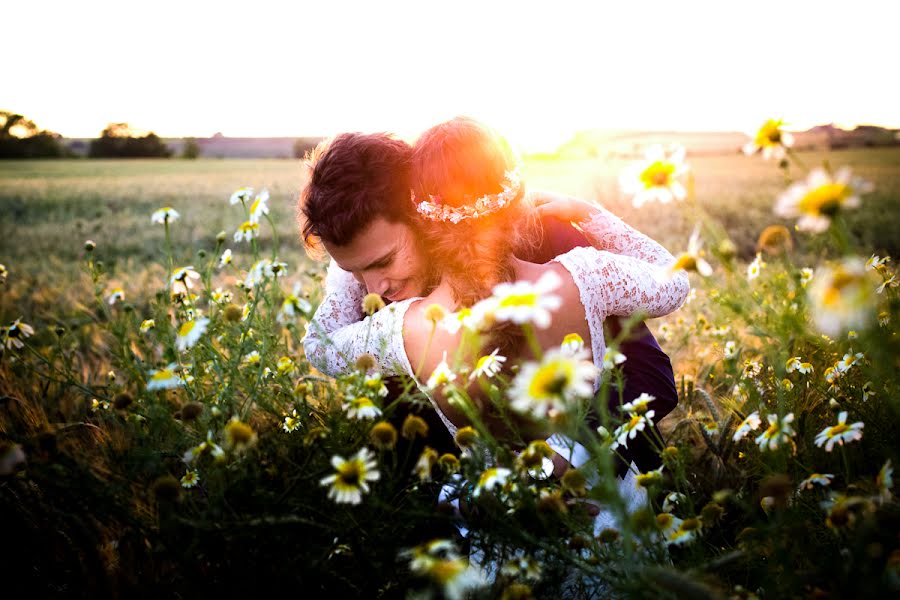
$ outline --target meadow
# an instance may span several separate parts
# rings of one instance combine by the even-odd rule
[[[585,492],[573,476],[558,485],[543,482],[540,495],[507,491],[483,495],[468,543],[497,564],[512,565],[488,584],[450,543],[428,546],[430,538],[452,538],[452,517],[433,508],[433,486],[458,471],[477,482],[488,466],[473,453],[434,457],[424,476],[419,466],[428,454],[406,421],[380,439],[371,423],[347,418],[344,400],[363,389],[364,371],[334,381],[317,374],[301,355],[304,324],[320,298],[324,263],[307,258],[298,240],[294,204],[305,174],[298,160],[0,161],[0,261],[5,281],[0,289],[0,322],[7,325],[0,367],[0,504],[19,557],[5,566],[12,587],[79,596],[181,594],[255,590],[255,581],[269,577],[281,588],[363,596],[403,597],[410,590],[460,597],[466,588],[484,597],[551,597],[573,569],[586,578],[578,592],[590,596],[592,576],[633,597],[877,597],[900,589],[900,508],[892,491],[900,408],[894,376],[900,364],[896,328],[900,310],[890,257],[900,252],[900,148],[797,153],[786,171],[773,162],[741,155],[689,157],[688,201],[634,206],[617,179],[630,162],[622,159],[525,160],[525,185],[599,202],[680,256],[696,224],[703,247],[682,264],[696,272],[700,258],[711,263],[712,275],[691,274],[694,291],[682,310],[649,324],[672,360],[680,390],[679,408],[661,422],[667,444],[658,446],[666,468],[641,476],[654,504],[618,531],[592,537],[559,498],[586,494],[616,505],[609,488]],[[772,214],[777,197],[810,166],[847,166],[874,186],[856,209],[841,210],[822,234],[794,230],[795,219]],[[374,446],[381,476],[359,505],[335,504],[320,483],[336,456],[348,457],[363,444]],[[252,243],[232,241],[248,207],[228,199],[243,186],[269,190],[269,214]],[[877,258],[861,275],[851,269],[822,283],[847,318],[835,326],[816,296],[821,278],[841,270],[840,260]],[[816,439],[837,420],[866,423],[826,451]],[[199,274],[199,288],[175,295],[171,272],[190,264]],[[610,473],[609,439],[590,431],[600,472]],[[209,335],[189,344],[183,340],[183,325],[208,317]],[[515,468],[508,451],[479,428],[480,443]],[[151,223],[151,214],[167,206],[181,214],[170,222]],[[171,389],[155,389],[161,373],[180,383]],[[226,247],[235,253],[232,265],[216,267]],[[771,224],[785,226],[773,239],[759,239]],[[618,433],[623,424],[604,414],[607,430]],[[408,385],[404,393],[413,404],[422,400]],[[381,406],[388,431],[391,407]],[[286,272],[270,270],[280,260]]]

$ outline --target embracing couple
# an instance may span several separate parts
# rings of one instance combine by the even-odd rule
[[[466,327],[435,327],[435,303],[463,318],[465,326],[479,320],[481,349],[460,354],[470,373],[488,357],[512,379],[510,367],[534,357],[536,343],[545,352],[558,350],[565,338],[584,341],[580,356],[602,371],[608,337],[618,338],[625,318],[636,313],[658,318],[681,306],[690,290],[686,272],[671,270],[675,259],[665,248],[601,207],[556,194],[525,189],[515,157],[505,140],[490,128],[470,118],[456,118],[425,131],[413,146],[385,134],[342,134],[323,144],[309,157],[310,176],[298,205],[304,243],[309,247],[322,246],[332,258],[326,281],[326,294],[307,330],[304,345],[309,362],[330,376],[355,370],[359,356],[370,354],[381,374],[411,376],[431,401],[438,426],[431,429],[429,445],[439,449],[452,445],[452,435],[469,421],[446,395],[436,376],[457,353]],[[610,413],[646,394],[653,397],[649,406],[658,421],[675,407],[677,396],[671,363],[643,322],[637,324],[618,347],[623,355],[624,388],[610,395]],[[497,289],[504,289],[510,314],[539,301],[542,294],[555,296],[550,322],[540,322],[525,336],[519,324],[501,321],[498,301],[479,311]],[[622,489],[633,490],[634,470],[648,471],[659,465],[658,452],[639,436],[620,451],[619,478]],[[532,425],[527,435],[546,440],[553,450],[553,477],[584,463],[587,454],[577,442]],[[535,380],[529,392],[536,403],[549,402],[570,375],[560,370],[542,384]],[[475,379],[467,389],[485,422],[501,436],[503,424],[492,417],[480,383]],[[390,305],[372,314],[362,312],[366,294],[379,294]],[[591,380],[596,393],[599,378]]]

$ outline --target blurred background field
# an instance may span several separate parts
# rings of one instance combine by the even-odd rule
[[[231,240],[240,218],[227,199],[240,186],[269,189],[272,216],[277,227],[281,256],[293,271],[317,267],[304,254],[297,237],[295,201],[305,176],[300,161],[292,159],[242,160],[229,159],[171,160],[110,160],[0,161],[0,202],[4,217],[0,223],[0,260],[12,273],[0,300],[0,317],[8,321],[20,316],[38,322],[89,298],[92,290],[82,275],[83,245],[88,238],[97,243],[96,259],[102,260],[110,276],[128,286],[138,285],[162,261],[164,238],[159,228],[150,224],[150,214],[160,207],[171,206],[181,213],[182,219],[172,232],[177,264],[198,263],[197,251],[213,251],[217,232],[226,231],[229,246],[239,250]],[[748,261],[754,256],[756,240],[763,228],[774,223],[793,225],[772,215],[772,205],[786,185],[785,177],[773,163],[734,155],[689,156],[697,201],[720,221],[737,246],[740,259]],[[534,189],[548,189],[600,202],[677,254],[685,248],[692,225],[678,211],[662,204],[635,210],[619,189],[618,176],[629,160],[616,156],[561,159],[532,157],[525,160],[526,185]],[[826,160],[835,167],[850,166],[854,173],[874,183],[875,192],[864,197],[861,209],[848,213],[849,230],[859,244],[877,253],[900,255],[900,147],[798,153],[805,165],[817,165]],[[809,236],[797,237],[798,252],[812,260],[823,250]],[[274,240],[265,235],[260,242],[266,250]]]

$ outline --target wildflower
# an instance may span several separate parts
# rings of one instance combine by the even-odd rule
[[[187,470],[185,474],[180,481],[182,487],[187,488],[191,488],[195,487],[198,483],[200,478],[199,473],[195,470]]]
[[[232,264],[233,259],[232,250],[230,249],[225,249],[222,254],[219,258],[218,263],[218,268],[222,268],[227,265]]]
[[[871,192],[873,188],[872,184],[852,175],[849,169],[845,167],[838,170],[834,176],[822,169],[814,169],[805,181],[794,183],[779,198],[775,207],[775,213],[783,217],[800,217],[797,223],[797,229],[817,233],[825,231],[829,226],[832,218],[844,208],[857,208],[860,204],[860,195]]]
[[[794,387],[793,383],[789,379],[785,378],[779,382],[779,387],[786,392],[790,392]],[[808,363],[802,363],[805,364],[810,364]],[[811,371],[811,366],[810,369]]]
[[[282,324],[294,319],[298,313],[303,314],[309,314],[312,308],[311,304],[305,299],[300,296],[301,288],[299,284],[295,284],[292,292],[285,297],[277,317],[278,322]]]
[[[257,435],[249,425],[243,422],[235,416],[225,425],[225,433],[226,447],[234,449],[239,452],[242,451],[256,443],[257,439]]]
[[[370,316],[385,307],[385,303],[381,296],[376,293],[368,293],[363,300],[362,308],[365,314]]]
[[[101,409],[106,410],[110,409],[110,403],[107,401],[101,401],[96,398],[92,398],[92,402],[91,411],[96,412]]]
[[[254,191],[252,187],[241,187],[232,194],[229,200],[231,205],[235,205],[240,202],[241,203],[245,203],[250,200],[252,196]]]
[[[669,154],[659,145],[654,145],[646,150],[643,162],[638,163],[624,171],[620,179],[620,185],[624,193],[633,196],[632,201],[635,208],[640,208],[644,203],[655,201],[662,203],[685,199],[688,193],[679,179],[689,170],[684,163],[685,149],[680,147],[670,149]]]
[[[881,469],[876,477],[876,486],[881,499],[888,502],[892,496],[891,490],[894,484],[893,479],[893,469],[890,458],[888,459]]]
[[[438,464],[445,473],[457,473],[460,468],[460,462],[458,457],[450,453],[443,453],[438,460]]]
[[[662,510],[667,513],[673,512],[676,506],[685,502],[687,498],[683,493],[675,492],[670,492],[663,500]]]
[[[172,222],[178,219],[180,215],[176,210],[170,207],[163,207],[154,212],[151,217],[151,222],[154,223],[166,224]]]
[[[233,238],[235,242],[246,241],[250,241],[256,237],[258,237],[259,228],[259,224],[250,221],[246,221],[240,225]]]
[[[551,458],[554,452],[545,440],[534,440],[518,455],[517,460],[518,465],[527,473],[532,477],[538,479],[545,479],[551,475],[553,471],[553,464]]]
[[[261,360],[261,356],[258,350],[254,350],[250,352],[243,358],[242,363],[250,366],[259,364]]]
[[[458,555],[452,543],[447,540],[435,540],[402,553],[402,555],[410,558],[410,570],[416,575],[427,578],[440,587],[443,595],[449,600],[461,600],[466,597],[468,591],[486,584],[486,580],[483,574],[476,568],[470,565],[466,559]]]
[[[827,427],[820,432],[816,437],[815,441],[816,445],[820,447],[824,444],[827,452],[831,452],[835,443],[842,445],[845,441],[849,442],[861,439],[862,435],[863,422],[858,422],[847,425],[846,421],[848,414],[845,410],[838,414],[838,423],[833,426]]]
[[[476,363],[475,367],[470,375],[470,379],[475,379],[483,375],[489,378],[496,376],[502,370],[502,365],[506,360],[506,356],[498,355],[499,349],[497,348],[488,355],[481,356]]]
[[[441,305],[436,303],[432,303],[424,309],[424,313],[423,313],[425,320],[431,322],[435,327],[448,316],[447,310]]]
[[[707,524],[711,525],[717,523],[721,518],[724,513],[724,510],[722,506],[714,501],[713,501],[706,504],[701,510],[700,518],[702,524],[707,525]]]
[[[748,265],[747,272],[747,276],[750,281],[758,277],[760,273],[762,268],[766,266],[766,263],[763,262],[761,258],[761,254],[757,252],[755,259]]]
[[[229,303],[224,307],[223,315],[226,321],[233,322],[237,322],[243,318],[243,308],[233,303]]]
[[[754,378],[759,375],[762,369],[762,365],[758,362],[751,359],[749,359],[744,362],[741,378],[744,379],[750,379]]]
[[[800,280],[801,286],[805,288],[812,279],[814,275],[814,270],[810,268],[802,268],[800,271]]]
[[[354,418],[359,420],[376,418],[382,415],[381,411],[370,398],[361,395],[350,402],[343,405],[343,409],[346,410],[349,418]]]
[[[866,262],[866,268],[877,271],[881,270],[891,259],[889,256],[881,257],[877,255],[873,254]]]
[[[860,353],[853,354],[852,351],[843,356],[841,360],[836,363],[835,367],[838,371],[843,372],[847,371],[859,360],[864,358],[864,354]]]
[[[176,345],[179,351],[184,351],[194,346],[207,329],[210,320],[204,317],[196,320],[187,321],[182,324],[178,331],[176,339]]]
[[[355,368],[362,373],[366,373],[376,367],[377,363],[375,358],[372,354],[364,353],[357,357],[355,364]]]
[[[818,328],[824,333],[834,338],[846,329],[863,329],[868,323],[875,309],[875,297],[873,293],[873,286],[861,260],[857,258],[848,258],[839,263],[825,267],[817,275],[810,290],[813,317]]]
[[[540,328],[547,328],[551,321],[550,311],[556,311],[561,305],[561,298],[550,293],[558,288],[561,284],[561,278],[553,271],[546,271],[535,284],[527,281],[519,281],[512,283],[501,283],[493,288],[493,296],[488,301],[493,304],[492,316],[499,321],[509,321],[519,324],[531,323]]]
[[[476,442],[479,436],[476,430],[470,426],[464,426],[457,430],[454,441],[459,447],[464,449],[471,448]]]
[[[473,492],[473,497],[478,497],[484,491],[491,491],[496,487],[505,485],[511,473],[509,469],[501,467],[493,467],[485,470],[481,474]]]
[[[1,264],[0,265],[0,284],[5,284],[8,276],[8,271],[5,265]]]
[[[370,431],[370,442],[377,448],[384,450],[388,450],[393,449],[396,444],[397,438],[397,430],[390,422],[380,421],[374,425]]]
[[[401,429],[401,435],[406,439],[411,440],[418,436],[425,438],[428,433],[428,424],[420,417],[412,414],[408,414],[403,423]]]
[[[384,397],[388,395],[388,390],[382,379],[381,374],[376,372],[365,377],[363,381],[363,387],[366,392],[376,397]]]
[[[648,425],[652,426],[652,420],[656,411],[650,410],[643,414],[632,414],[631,418],[618,427],[613,434],[615,441],[611,446],[614,451],[619,446],[627,446],[628,439],[634,439],[639,431],[645,430]]]
[[[700,519],[694,518],[690,518],[682,520],[675,529],[668,534],[667,539],[668,543],[678,545],[687,543],[695,538],[701,527]]]
[[[147,319],[142,322],[139,329],[141,333],[147,333],[150,329],[154,329],[156,325],[154,319]]]
[[[108,304],[113,305],[117,302],[125,300],[125,295],[124,290],[120,287],[116,287],[111,293],[108,299]]]
[[[689,239],[688,247],[687,251],[678,256],[676,260],[670,268],[671,273],[678,270],[694,271],[705,277],[709,276],[713,273],[713,269],[703,257],[704,253],[701,249],[700,231],[699,227],[695,227]]]
[[[569,355],[574,355],[584,350],[584,340],[578,333],[570,333],[565,336],[560,348],[565,353]]]
[[[798,356],[796,357],[791,357],[786,363],[786,369],[788,373],[798,371],[803,374],[811,373],[814,369],[810,362],[802,362],[802,358]]]
[[[456,379],[456,375],[450,368],[446,361],[446,351],[444,351],[442,360],[433,371],[426,384],[429,390],[434,390],[439,386],[445,385],[455,380]]]
[[[682,520],[669,512],[663,512],[656,515],[654,522],[655,527],[666,537],[678,529],[682,522]]]
[[[661,485],[662,481],[662,476],[661,469],[657,470],[652,470],[647,473],[638,474],[636,480],[637,485],[644,488]]]
[[[465,307],[458,311],[448,315],[440,322],[440,326],[450,333],[455,334],[459,331],[461,327],[465,327],[470,330],[475,331],[481,328],[479,323],[476,322],[473,316],[473,312],[471,308]]]
[[[764,159],[768,160],[771,157],[777,160],[781,160],[785,155],[787,148],[793,145],[793,136],[788,132],[783,130],[784,122],[780,119],[768,119],[763,124],[755,133],[752,140],[746,143],[743,148],[743,152],[747,155],[751,155],[761,150]]]
[[[719,428],[718,423],[712,420],[707,420],[702,423],[702,425],[705,431],[710,434],[716,434],[719,432]]]
[[[767,416],[769,426],[761,435],[756,438],[756,442],[759,446],[761,451],[770,450],[776,450],[783,443],[790,440],[795,433],[790,424],[794,419],[793,413],[789,413],[780,419],[777,415],[771,414]]]
[[[603,357],[603,367],[608,370],[613,368],[618,365],[623,364],[626,360],[626,356],[623,354],[611,348],[607,348]]]
[[[887,311],[881,311],[878,315],[878,322],[881,327],[885,327],[889,324],[890,320],[890,313]]]
[[[269,192],[264,188],[256,197],[251,205],[249,210],[250,216],[250,222],[255,223],[259,223],[261,216],[269,214],[269,208],[267,204],[269,197]]]
[[[283,424],[283,430],[288,433],[295,431],[300,425],[300,418],[295,408],[290,415],[285,416]]]
[[[627,403],[622,406],[622,409],[633,414],[643,414],[647,412],[650,403],[656,399],[655,396],[643,392],[636,399],[631,402]]]
[[[438,452],[429,446],[425,446],[412,472],[417,475],[421,482],[426,482],[431,481],[431,473],[438,459]]]
[[[827,474],[813,473],[799,484],[798,491],[813,489],[813,485],[828,486],[832,482],[834,475],[832,474]]]
[[[882,294],[886,288],[892,288],[897,287],[900,283],[896,279],[896,275],[890,275],[890,277],[886,278],[881,285],[880,284],[875,293]]]
[[[737,355],[737,350],[735,341],[727,341],[724,346],[723,353],[724,351],[724,358],[727,360],[731,360],[735,359]]]
[[[770,225],[763,230],[758,239],[757,244],[757,250],[765,252],[770,255],[779,255],[790,251],[793,247],[793,241],[789,230],[785,227],[781,225]]]
[[[264,258],[256,262],[250,269],[244,281],[244,286],[250,290],[266,278],[273,277],[278,277],[284,275],[287,265],[285,263]]]
[[[4,345],[9,349],[16,348],[22,348],[25,344],[21,341],[27,338],[34,334],[34,330],[30,325],[21,322],[21,318],[17,319],[8,326],[3,328]]]
[[[525,364],[515,378],[508,392],[512,399],[511,405],[514,410],[540,418],[567,411],[571,403],[577,399],[590,397],[593,393],[593,385],[597,375],[597,369],[592,363],[586,360],[584,353],[569,357],[558,350],[551,350],[545,353],[540,363],[530,362]]]
[[[508,577],[517,578],[521,577],[533,581],[539,581],[542,569],[540,563],[532,558],[524,557],[518,557],[510,560],[501,567],[501,574]]]
[[[183,456],[183,462],[189,464],[197,457],[208,451],[215,460],[223,460],[225,457],[225,452],[213,439],[213,434],[211,430],[208,430],[206,440],[202,442],[197,446],[186,451]]]
[[[150,379],[147,384],[147,391],[171,389],[184,385],[185,381],[176,374],[176,363],[170,363],[166,368],[158,370],[154,370],[150,372]]]
[[[330,486],[328,497],[333,499],[337,503],[359,504],[362,499],[362,494],[369,492],[368,481],[376,481],[381,477],[371,451],[364,447],[353,456],[347,459],[335,454],[330,461],[337,472],[320,480],[320,486]]]
[[[182,284],[187,289],[193,288],[192,287],[191,279],[200,279],[200,274],[196,272],[192,266],[178,268],[173,271],[170,280],[170,285],[174,286],[178,283]]]

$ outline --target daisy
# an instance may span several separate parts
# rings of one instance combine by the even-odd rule
[[[680,505],[686,502],[687,498],[685,494],[677,492],[669,492],[664,499],[662,506],[662,510],[667,513],[673,512],[676,506]]]
[[[8,349],[25,347],[22,340],[27,338],[34,334],[34,330],[30,325],[21,322],[21,317],[3,329],[4,344]]]
[[[439,386],[445,385],[455,380],[456,379],[456,375],[450,368],[446,360],[446,351],[444,351],[442,360],[437,366],[427,381],[426,385],[429,390],[434,390]]]
[[[852,257],[820,269],[810,287],[811,312],[816,325],[821,332],[832,337],[838,337],[841,332],[849,329],[860,330],[865,328],[875,313],[876,301],[871,273],[867,273],[861,259]]]
[[[363,382],[363,391],[376,397],[384,397],[388,395],[388,390],[384,382],[380,373],[376,372],[366,376]]]
[[[768,160],[771,157],[780,160],[785,156],[787,148],[793,145],[793,136],[782,129],[784,124],[783,120],[768,119],[751,137],[754,138],[743,146],[743,152],[747,155],[751,155],[761,150],[764,159]]]
[[[488,355],[481,356],[476,363],[475,367],[470,375],[470,380],[475,379],[483,375],[489,378],[493,377],[500,373],[502,368],[502,364],[506,361],[506,357],[498,354],[500,348],[496,348]]]
[[[213,292],[211,296],[212,301],[217,304],[226,304],[230,302],[234,298],[231,292],[227,290],[223,290],[221,287],[217,287]]]
[[[225,451],[214,441],[212,431],[208,430],[206,440],[202,442],[197,446],[185,452],[183,456],[183,462],[189,464],[197,457],[208,451],[214,459],[220,461],[225,459]]]
[[[549,326],[551,321],[550,311],[556,311],[561,305],[561,298],[550,293],[558,288],[562,282],[560,277],[553,271],[547,271],[534,283],[523,281],[499,284],[493,288],[493,299],[496,303],[492,310],[493,318],[499,321],[511,321],[518,324],[533,323],[538,327],[543,329]]]
[[[670,544],[679,545],[684,544],[695,539],[700,530],[700,521],[696,517],[682,520],[667,536],[667,542]]]
[[[511,470],[503,467],[489,468],[482,472],[473,492],[473,497],[478,497],[484,491],[491,491],[498,486],[502,488],[506,484],[508,479],[511,474]]]
[[[261,356],[258,350],[254,350],[249,353],[245,356],[242,361],[244,365],[255,365],[259,364],[261,360]]]
[[[332,457],[331,462],[337,472],[320,480],[320,486],[330,486],[328,497],[339,503],[359,504],[362,499],[362,494],[369,492],[368,481],[377,481],[380,477],[374,457],[370,450],[364,447],[352,457],[345,459],[337,454]]]
[[[431,478],[432,471],[438,459],[438,452],[429,446],[425,446],[412,472],[418,476],[421,482],[426,482],[431,481],[432,477]]]
[[[724,358],[727,360],[731,360],[736,358],[737,354],[737,349],[735,341],[727,341],[724,346]]]
[[[767,449],[772,450],[776,450],[784,442],[789,440],[795,433],[790,424],[794,419],[793,413],[789,413],[781,420],[777,415],[771,414],[767,417],[769,424],[768,428],[759,436],[756,438],[756,442],[762,451]]]
[[[370,398],[364,396],[360,396],[348,403],[343,404],[343,408],[347,413],[349,418],[361,420],[366,419],[373,419],[381,416],[382,412],[374,403]]]
[[[518,412],[540,418],[567,411],[572,401],[593,396],[594,384],[599,371],[591,362],[586,360],[586,352],[571,356],[564,354],[559,350],[549,350],[543,357],[540,363],[530,362],[523,365],[507,392],[511,398],[511,407]]]
[[[701,248],[702,243],[700,239],[700,234],[699,227],[695,227],[689,239],[688,249],[677,258],[670,268],[672,272],[679,270],[694,271],[705,277],[709,276],[713,273],[713,269],[703,257],[703,252]]]
[[[815,441],[816,445],[820,447],[824,444],[827,452],[831,452],[835,443],[842,445],[847,442],[858,440],[862,438],[862,429],[864,426],[864,422],[856,422],[849,425],[845,423],[848,415],[847,411],[841,411],[838,416],[838,423],[833,426],[827,427],[820,432],[816,437]]]
[[[607,348],[604,353],[603,360],[603,367],[608,370],[613,368],[618,365],[623,364],[626,360],[626,356],[623,354],[611,348]]]
[[[171,389],[184,385],[185,381],[176,373],[177,365],[171,362],[166,368],[158,370],[154,370],[150,372],[150,377],[146,389],[149,391]]]
[[[187,321],[181,325],[178,331],[176,339],[176,345],[179,351],[184,351],[196,345],[202,335],[207,330],[210,319],[204,317],[195,320]]]
[[[256,197],[250,207],[249,214],[250,212],[250,222],[255,223],[259,223],[261,216],[269,214],[269,208],[267,204],[269,197],[269,192],[264,188]]]
[[[246,221],[240,225],[233,238],[235,242],[246,241],[250,241],[256,237],[258,237],[259,228],[259,224],[250,221]]]
[[[283,430],[288,433],[295,431],[300,425],[300,418],[295,408],[290,415],[285,416],[283,424]]]
[[[800,271],[800,282],[801,286],[805,288],[812,279],[814,275],[814,270],[810,268],[802,268]]]
[[[125,295],[124,290],[120,287],[113,289],[108,299],[108,304],[113,305],[117,302],[125,300]]]
[[[254,191],[252,187],[242,187],[237,190],[231,195],[230,200],[230,205],[235,205],[238,203],[245,203],[250,200],[253,195]]]
[[[625,170],[620,178],[620,186],[625,194],[633,196],[632,200],[634,207],[639,208],[645,203],[655,201],[662,203],[685,199],[687,195],[686,189],[679,180],[689,169],[684,163],[685,151],[683,147],[672,148],[668,154],[661,145],[654,145],[646,150],[644,160]]]
[[[141,333],[146,333],[150,330],[156,327],[155,321],[152,319],[149,319],[142,321],[139,329]]]
[[[584,341],[578,333],[570,333],[565,336],[560,348],[565,353],[569,355],[574,355],[584,350]]]
[[[832,218],[843,208],[857,208],[860,204],[860,196],[873,190],[872,184],[852,175],[849,169],[845,167],[838,170],[834,176],[822,169],[814,169],[809,175],[806,181],[794,183],[778,198],[774,211],[777,215],[788,218],[800,217],[796,225],[799,230],[819,233],[828,229]]]
[[[232,264],[233,260],[233,255],[231,249],[225,249],[220,257],[218,261],[218,268],[222,268],[227,265]]]
[[[278,322],[283,324],[292,321],[299,314],[309,314],[312,309],[311,304],[305,299],[301,297],[302,289],[301,284],[297,283],[293,286],[293,291],[285,297],[277,317]]]
[[[845,354],[840,361],[836,363],[835,367],[838,371],[845,372],[849,370],[856,362],[864,358],[864,353],[859,353],[853,354],[851,349],[851,352]]]
[[[182,487],[187,488],[191,488],[195,487],[198,483],[200,479],[199,473],[195,470],[188,470],[185,474],[181,479],[181,483]]]
[[[441,588],[443,596],[450,600],[463,600],[470,590],[485,585],[487,581],[483,573],[478,569],[470,564],[464,557],[460,557],[452,543],[447,540],[433,540],[433,541],[401,554],[410,558],[410,570],[417,576],[426,577]]]
[[[152,214],[151,221],[153,223],[167,224],[173,222],[179,218],[180,214],[174,209],[170,207],[164,207],[157,210]]]
[[[233,416],[225,426],[225,442],[226,448],[233,449],[240,452],[253,445],[257,442],[258,437],[255,431],[246,423],[240,420],[237,416]]]
[[[748,265],[747,272],[747,276],[750,281],[758,277],[760,273],[762,268],[766,266],[766,263],[763,262],[761,258],[761,254],[757,252],[755,259]]]
[[[296,365],[290,357],[286,356],[281,356],[278,360],[276,364],[276,369],[279,375],[286,375],[292,373],[296,369]]]
[[[177,268],[173,272],[170,279],[170,285],[174,286],[179,283],[188,289],[192,288],[192,279],[200,279],[200,274],[196,272],[192,266]]]
[[[646,429],[648,425],[652,426],[652,420],[656,411],[650,410],[642,414],[632,414],[629,420],[625,422],[614,431],[612,435],[615,439],[611,447],[614,450],[621,446],[627,447],[628,440],[635,438],[638,432]]]
[[[833,479],[834,475],[832,474],[827,474],[813,473],[799,484],[798,491],[813,489],[814,484],[822,486],[829,486]]]
[[[642,414],[647,412],[650,403],[656,399],[655,396],[643,392],[634,401],[624,404],[622,407],[623,410],[633,414]]]
[[[885,279],[882,284],[878,287],[876,291],[878,294],[882,294],[886,288],[892,288],[896,287],[900,284],[896,279],[896,275],[892,275]]]

